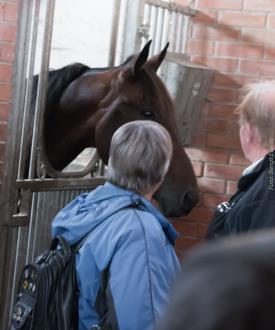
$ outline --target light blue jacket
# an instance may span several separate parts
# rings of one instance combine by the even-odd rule
[[[62,235],[72,244],[77,242],[88,233],[88,237],[76,256],[77,277],[80,294],[79,299],[79,330],[89,329],[98,322],[98,315],[95,309],[95,304],[101,282],[101,276],[104,270],[110,265],[108,286],[109,285],[116,318],[120,330],[153,330],[156,321],[160,319],[167,304],[170,287],[179,268],[179,263],[173,247],[177,234],[171,223],[146,199],[136,193],[125,190],[108,182],[93,191],[79,196],[58,213],[52,224],[52,236]]]

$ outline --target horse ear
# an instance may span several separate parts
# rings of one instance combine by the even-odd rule
[[[155,55],[148,60],[146,64],[147,64],[156,72],[164,59],[166,55],[169,44],[169,42],[168,42],[165,47],[160,53]]]
[[[147,43],[142,50],[138,55],[133,57],[133,58],[130,62],[126,64],[120,75],[120,76],[123,80],[129,78],[127,77],[133,76],[139,72],[142,68],[146,62],[148,58],[150,46],[152,41],[151,40],[147,42]]]
[[[139,54],[135,61],[134,60],[133,73],[135,74],[140,71],[141,68],[143,67],[147,60],[148,59],[149,51],[152,40],[149,40],[146,44],[142,50]]]

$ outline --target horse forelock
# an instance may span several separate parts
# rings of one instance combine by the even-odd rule
[[[147,80],[150,84],[154,91],[153,94],[146,95],[151,98],[151,102],[155,105],[153,110],[156,115],[156,120],[166,127],[173,138],[173,142],[180,144],[179,134],[177,128],[175,114],[176,114],[174,104],[170,95],[166,87],[159,76],[151,69],[149,68],[145,70],[147,76]]]
[[[151,67],[144,66],[140,71],[135,74],[131,75],[126,78],[123,75],[124,72],[122,67],[117,70],[110,84],[110,91],[108,94],[108,100],[117,98],[123,93],[126,99],[131,100],[129,101],[133,104],[139,105],[143,108],[150,108],[156,113],[157,117],[161,117],[165,120],[168,114],[174,113],[174,105],[170,96],[170,95],[162,81]]]
[[[147,80],[153,94],[156,98],[156,101],[159,105],[159,107],[164,108],[164,113],[170,112],[174,112],[174,105],[170,95],[164,84],[160,78],[155,72],[156,71],[147,68],[144,70],[147,76]],[[148,94],[149,96],[150,98],[150,94]]]
[[[122,67],[126,65],[133,60],[134,57],[137,57],[134,55],[130,55],[132,56],[127,57],[125,61],[120,65],[118,66],[121,67]]]

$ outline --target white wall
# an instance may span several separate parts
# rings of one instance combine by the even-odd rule
[[[93,67],[103,67],[108,65],[109,51],[110,47],[111,31],[113,8],[115,0],[55,0],[55,11],[51,53],[49,66],[54,69],[76,62],[80,62]],[[43,34],[41,30],[44,19],[44,7],[47,0],[41,2],[41,9],[40,26],[38,38],[38,45],[36,67],[35,71],[37,72],[39,67],[39,58],[41,58],[42,38]]]

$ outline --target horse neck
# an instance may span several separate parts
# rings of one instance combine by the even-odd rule
[[[94,138],[93,130],[91,133],[91,143],[89,146],[86,142],[84,143],[82,136],[74,130],[71,130],[69,126],[65,127],[63,126],[55,130],[50,130],[45,137],[46,152],[50,162],[56,170],[61,170],[65,167],[79,155],[86,147],[93,146]],[[79,131],[81,134],[81,129]]]
[[[86,148],[91,147],[95,147],[95,130],[97,125],[104,113],[104,111],[97,110],[101,107],[101,101],[106,99],[108,105],[110,94],[110,82],[117,70],[109,70],[104,73],[104,69],[100,70],[90,70],[70,84],[66,89],[58,103],[52,109],[48,109],[48,115],[45,133],[45,140],[47,144],[46,149],[50,161],[55,168],[62,169],[67,165],[80,153]]]

